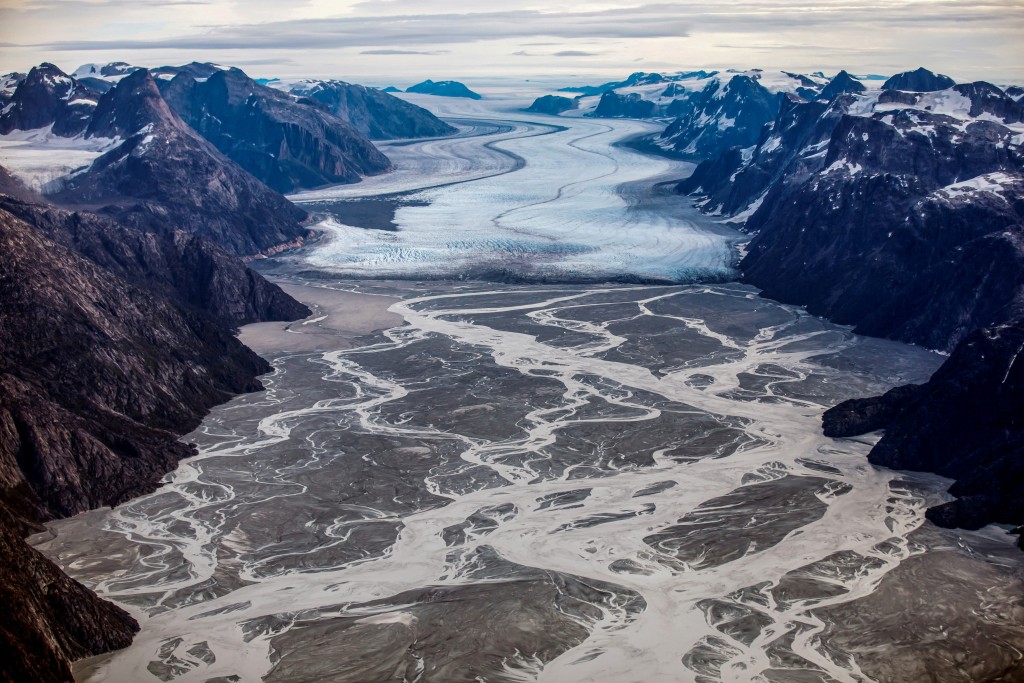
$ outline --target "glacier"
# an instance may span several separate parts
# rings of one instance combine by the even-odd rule
[[[735,278],[736,243],[744,236],[705,217],[659,190],[658,184],[687,176],[693,167],[687,162],[640,153],[620,143],[661,131],[657,123],[634,120],[568,119],[522,112],[529,101],[513,95],[476,101],[428,96],[403,95],[461,129],[456,137],[416,141],[398,140],[380,145],[395,165],[395,172],[348,185],[301,193],[289,197],[312,212],[324,214],[318,228],[328,236],[327,243],[302,256],[310,267],[348,278],[474,278],[525,281],[604,281],[688,282]],[[413,201],[401,204],[395,214],[396,231],[370,230],[347,224],[329,212],[330,203],[367,197],[386,197]]]

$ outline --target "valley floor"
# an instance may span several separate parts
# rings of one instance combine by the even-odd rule
[[[975,533],[939,531],[923,517],[949,483],[936,477],[877,469],[865,462],[870,441],[824,438],[820,413],[840,400],[927,378],[942,359],[920,348],[856,335],[735,283],[689,284],[686,279],[730,277],[736,234],[660,196],[653,188],[681,166],[613,146],[648,124],[515,116],[480,110],[442,112],[477,124],[461,138],[393,145],[398,170],[390,182],[380,179],[302,197],[321,204],[330,240],[262,266],[315,311],[298,324],[249,326],[241,337],[274,363],[265,393],[239,397],[214,411],[193,435],[201,455],[182,463],[161,490],[120,507],[54,523],[35,544],[73,576],[132,611],[143,627],[131,648],[78,664],[79,680],[104,681],[599,681],[604,682],[1009,680],[1022,669],[1024,564],[1009,535],[994,527]],[[353,207],[337,203],[368,196],[395,203],[372,206],[394,222],[398,232],[344,224]],[[440,279],[466,272],[467,262],[503,269],[510,284]],[[679,285],[592,283],[612,272],[638,280],[683,279]],[[419,280],[352,279],[378,270]],[[445,167],[451,184],[419,190]]]

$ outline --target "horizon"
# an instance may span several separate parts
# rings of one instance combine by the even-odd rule
[[[235,66],[258,78],[333,78],[376,85],[411,84],[428,78],[461,80],[480,85],[545,80],[570,86],[619,79],[630,73],[733,68],[815,72],[889,75],[923,66],[961,81],[985,80],[998,84],[1024,83],[1024,51],[1018,43],[1024,24],[1024,0],[992,0],[982,3],[877,0],[856,8],[832,0],[812,3],[807,0],[647,3],[603,2],[595,5],[554,0],[511,0],[501,11],[474,11],[476,4],[465,0],[413,2],[402,0],[291,3],[284,12],[278,3],[225,0],[141,0],[0,0],[0,72],[23,71],[46,60],[70,73],[82,64],[118,61],[148,67],[199,61]]]

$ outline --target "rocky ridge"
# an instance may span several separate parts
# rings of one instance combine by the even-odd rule
[[[455,133],[456,129],[442,121],[425,109],[391,95],[386,89],[382,90],[335,80],[303,80],[285,84],[269,83],[273,87],[281,87],[294,96],[324,107],[329,112],[347,122],[371,140],[385,140],[445,136]]]

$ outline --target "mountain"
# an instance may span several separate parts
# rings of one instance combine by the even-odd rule
[[[274,190],[285,192],[337,183],[357,182],[363,175],[375,175],[391,169],[390,162],[363,135],[347,122],[323,109],[297,100],[286,93],[258,84],[241,71],[233,68],[218,70],[208,77],[199,80],[188,71],[182,71],[169,80],[159,79],[161,94],[173,110],[188,125],[212,143],[219,151]]]
[[[100,94],[107,92],[123,77],[141,68],[124,62],[113,62],[105,64],[93,63],[82,65],[72,73],[71,77]]]
[[[655,115],[657,109],[655,103],[642,97],[639,93],[632,93],[621,95],[614,91],[608,91],[603,94],[592,116],[597,117],[607,117],[646,118]]]
[[[838,437],[852,436],[884,428],[885,433],[868,455],[871,463],[892,468],[933,472],[957,480],[948,491],[958,499],[927,510],[927,517],[940,526],[976,529],[994,522],[1018,525],[1024,523],[1024,392],[1024,320],[1018,319],[1000,326],[979,330],[967,336],[926,384],[895,388],[881,397],[849,400],[825,412],[823,424],[826,435]],[[1024,535],[1017,542],[1024,550]]]
[[[134,285],[160,294],[179,304],[205,312],[228,330],[256,321],[297,319],[309,315],[309,310],[288,296],[278,287],[246,267],[244,263],[209,240],[187,231],[150,232],[126,228],[105,217],[85,212],[70,212],[29,200],[0,196],[0,208],[30,224],[44,235]]]
[[[575,99],[553,95],[545,95],[536,99],[526,111],[537,113],[552,115],[556,115],[577,108],[577,103]]]
[[[715,78],[691,99],[688,113],[680,116],[667,127],[661,136],[661,145],[688,156],[702,158],[715,156],[732,146],[747,147],[756,142],[763,126],[777,117],[783,95],[765,88],[757,74],[737,74],[726,80]]]
[[[15,90],[20,83],[26,78],[27,74],[16,72],[12,72],[4,75],[0,75],[0,115],[2,115],[2,110],[9,104]]]
[[[255,254],[304,239],[308,231],[300,225],[307,214],[245,172],[182,121],[166,104],[148,70],[138,70],[124,77],[100,99],[83,137],[121,141],[90,164],[46,188],[49,199],[67,207],[99,211],[142,230],[184,230],[205,236],[235,254]]]
[[[147,267],[133,251],[151,235],[44,207],[31,207],[5,196],[0,215],[0,343],[5,352],[0,357],[0,541],[5,567],[0,574],[0,606],[6,615],[0,633],[3,680],[72,681],[69,661],[126,646],[139,626],[123,610],[102,601],[24,543],[22,538],[42,521],[120,502],[154,489],[167,471],[195,451],[177,438],[195,427],[209,408],[241,392],[261,389],[257,377],[271,367],[239,342],[221,321],[197,307],[176,303],[185,294],[174,289],[161,290],[158,274],[145,273],[140,287],[112,272]],[[44,235],[51,232],[113,261],[109,271]],[[307,311],[278,291],[280,297],[274,305],[286,316]],[[172,254],[159,254],[164,264],[177,270],[197,267],[186,258],[193,251],[182,249],[182,258],[171,266]],[[41,226],[28,223],[6,209],[11,205]],[[12,179],[0,173],[5,189]],[[122,245],[117,238],[138,238]],[[221,272],[220,280],[235,276]]]
[[[663,73],[635,72],[625,79],[621,81],[608,82],[598,86],[580,86],[559,88],[558,92],[567,92],[578,93],[583,97],[599,96],[609,91],[624,88],[686,80],[705,80],[714,77],[718,72],[698,70],[673,73]]]
[[[947,90],[957,84],[953,79],[947,76],[934,73],[924,68],[918,68],[917,70],[899,73],[886,80],[882,87],[883,90],[894,90],[916,92],[929,92]]]
[[[457,130],[442,121],[425,109],[388,94],[387,89],[381,90],[334,80],[303,80],[288,85],[287,92],[297,97],[317,103],[334,115],[347,122],[371,140],[383,140],[444,136],[454,134]]]
[[[808,311],[854,327],[857,332],[949,350],[974,329],[1004,323],[1024,312],[1024,156],[1019,131],[1024,108],[996,87],[980,81],[933,93],[912,93],[893,90],[841,95],[828,104],[789,99],[751,147],[730,150],[700,165],[679,190],[696,195],[703,210],[732,217],[754,236],[740,265],[745,279],[775,299],[807,306]]]
[[[400,93],[404,91],[394,86],[387,86],[383,88],[382,87],[381,92],[388,93]]]
[[[406,89],[406,93],[414,93],[448,97],[458,97],[478,100],[483,98],[478,94],[474,92],[460,82],[454,81],[443,81],[435,82],[429,79]]]
[[[7,134],[17,130],[31,130],[52,126],[52,134],[63,137],[72,137],[85,131],[97,106],[99,93],[72,79],[52,64],[46,63],[34,68],[18,82],[0,116],[0,134]]]
[[[842,94],[849,93],[858,93],[863,92],[867,89],[860,81],[849,74],[845,70],[841,70],[835,77],[833,77],[814,99],[829,101]]]

